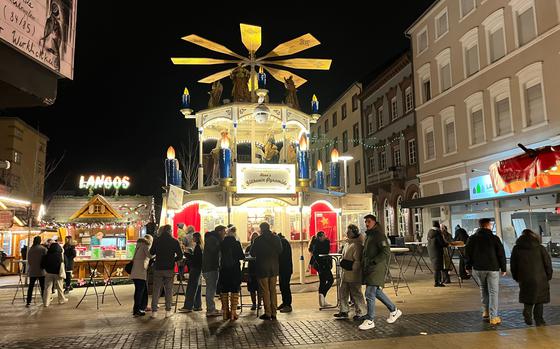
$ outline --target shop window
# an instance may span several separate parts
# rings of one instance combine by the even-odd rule
[[[421,237],[423,233],[422,224],[422,220],[421,209],[419,208],[414,208],[412,209],[413,219],[413,226],[414,232],[418,241],[421,241],[422,239]],[[416,192],[412,195],[411,199],[413,200],[418,198],[419,196],[417,192]]]
[[[384,209],[384,218],[385,232],[387,236],[388,236],[392,235],[392,231],[393,231],[392,227],[393,211],[387,199],[386,200],[385,198],[383,207]]]
[[[406,217],[405,209],[402,208],[402,198],[400,195],[397,199],[396,212],[397,210],[398,231],[398,235],[402,237],[407,236]]]

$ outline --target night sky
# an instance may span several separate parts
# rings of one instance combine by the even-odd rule
[[[207,106],[209,86],[197,83],[198,79],[233,66],[229,65],[201,66],[173,66],[169,57],[192,57],[229,58],[181,40],[182,36],[193,33],[221,44],[244,56],[247,52],[240,40],[239,23],[262,25],[262,45],[257,54],[262,56],[279,44],[309,32],[320,41],[320,45],[292,56],[299,57],[334,59],[330,71],[292,70],[309,81],[299,88],[299,99],[304,111],[308,112],[311,95],[317,93],[322,111],[354,81],[360,80],[409,46],[404,32],[434,0],[375,1],[373,10],[364,11],[359,8],[344,10],[338,8],[325,15],[314,8],[293,7],[288,10],[251,10],[246,5],[227,8],[217,2],[206,12],[189,6],[190,1],[140,2],[106,2],[81,0],[78,7],[74,81],[60,79],[56,103],[50,107],[3,111],[8,115],[22,118],[48,136],[48,160],[67,154],[54,174],[47,180],[45,196],[47,200],[56,190],[77,190],[79,174],[130,175],[132,183],[129,193],[159,196],[164,180],[163,161],[167,147],[196,142],[194,120],[184,120],[179,111],[179,104],[184,85],[190,89],[193,108],[199,111]],[[280,102],[284,96],[283,85],[269,77],[270,102]],[[221,80],[225,88],[221,98],[229,98],[232,83],[227,79]],[[267,3],[267,7],[281,3]]]

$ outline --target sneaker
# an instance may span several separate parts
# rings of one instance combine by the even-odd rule
[[[288,313],[292,312],[292,307],[290,306],[284,306],[280,311],[280,313]]]
[[[173,314],[174,313],[170,310],[166,310],[165,314],[165,318],[168,318],[172,316]]]
[[[62,305],[63,304],[67,303],[68,302],[68,298],[63,299],[62,301],[58,301],[58,303]]]
[[[435,284],[434,287],[446,287],[446,285],[442,283],[438,283],[440,284]]]
[[[360,330],[367,330],[375,328],[375,325],[373,320],[372,320],[366,319],[368,320],[364,320],[364,321],[359,327]]]
[[[490,319],[490,325],[500,325],[502,321],[500,317],[494,317]]]
[[[348,319],[348,313],[346,312],[341,312],[333,314],[333,316],[337,319]]]
[[[265,314],[264,314],[260,316],[259,319],[264,320],[271,320],[271,317]]]
[[[386,321],[390,324],[394,323],[402,314],[402,311],[398,309],[394,310],[396,311],[390,312],[389,316]]]
[[[152,310],[151,313],[150,317],[153,318],[157,318],[157,310]]]
[[[192,309],[188,309],[188,308],[183,307],[179,309],[179,312],[184,313],[189,313],[193,311]]]
[[[218,310],[215,310],[213,311],[208,312],[207,310],[206,317],[215,317],[222,316],[222,312]]]

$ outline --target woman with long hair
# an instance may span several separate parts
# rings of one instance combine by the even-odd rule
[[[203,244],[200,232],[195,232],[192,237],[191,246],[189,246],[185,255],[187,264],[189,271],[189,276],[185,298],[184,306],[179,310],[183,312],[202,311],[201,294],[201,278],[202,268],[203,248]]]
[[[151,257],[152,257],[149,251],[153,241],[153,237],[150,235],[146,235],[137,240],[135,253],[134,253],[132,270],[129,277],[134,283],[135,290],[134,295],[133,316],[144,316],[148,302],[147,271]]]

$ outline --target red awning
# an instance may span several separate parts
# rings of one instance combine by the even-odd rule
[[[495,192],[504,191],[510,193],[514,193],[527,188],[544,188],[560,184],[560,146],[547,146],[535,149],[527,149],[521,146],[526,152],[516,157],[496,162],[490,165],[490,174],[493,186]]]

